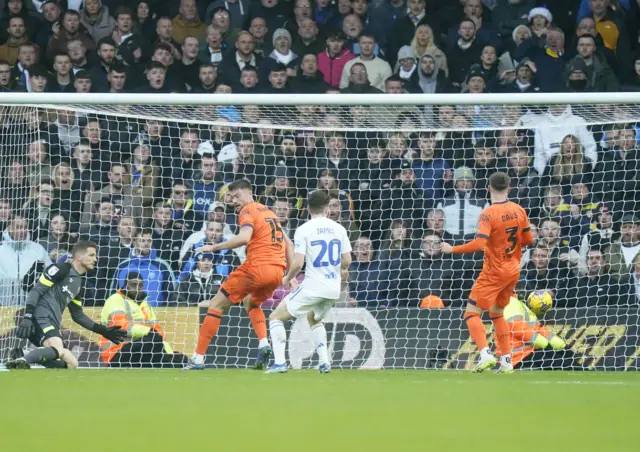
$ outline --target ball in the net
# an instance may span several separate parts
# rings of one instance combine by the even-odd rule
[[[538,290],[530,293],[527,298],[527,305],[532,312],[537,315],[541,315],[549,311],[552,307],[553,303],[553,299],[551,293],[545,290]]]

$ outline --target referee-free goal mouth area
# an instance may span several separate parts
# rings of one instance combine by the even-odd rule
[[[626,451],[637,450],[636,435],[637,407],[640,402],[640,379],[635,372],[517,372],[511,375],[481,374],[453,371],[388,370],[382,371],[337,370],[324,376],[312,371],[291,371],[286,374],[269,375],[249,370],[206,370],[198,373],[175,370],[72,371],[0,372],[2,450],[96,451],[143,447],[147,450],[295,451],[316,450],[418,451],[433,448],[443,451],[489,450],[494,451],[598,451],[607,450]]]

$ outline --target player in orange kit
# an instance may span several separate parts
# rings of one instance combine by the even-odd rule
[[[480,351],[480,360],[473,372],[479,373],[497,364],[497,360],[489,349],[485,331],[481,318],[483,312],[488,310],[494,326],[496,339],[502,353],[500,359],[499,373],[513,373],[511,358],[510,334],[508,325],[503,316],[504,308],[510,303],[510,298],[519,279],[522,248],[534,242],[527,214],[523,208],[507,199],[511,179],[506,173],[496,172],[489,178],[489,190],[491,197],[491,206],[483,210],[480,215],[478,231],[474,240],[456,247],[446,243],[441,243],[441,251],[445,253],[463,254],[476,252],[481,250],[485,251],[483,268],[471,291],[464,317],[471,336]]]
[[[247,257],[244,263],[229,275],[214,298],[210,300],[208,312],[201,327],[194,355],[184,367],[188,370],[204,370],[204,356],[213,337],[217,334],[223,314],[231,305],[243,302],[251,320],[254,330],[260,341],[258,355],[254,368],[264,370],[273,351],[268,343],[265,316],[260,305],[269,298],[282,282],[286,267],[286,262],[293,262],[293,248],[289,239],[283,232],[275,214],[267,207],[254,201],[251,183],[245,179],[233,181],[229,186],[229,192],[239,215],[239,233],[225,242],[199,247],[196,252],[214,252],[225,249],[231,249],[247,245]]]

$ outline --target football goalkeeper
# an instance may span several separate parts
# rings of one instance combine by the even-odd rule
[[[511,338],[511,357],[514,368],[519,369],[558,370],[582,370],[581,366],[576,365],[576,355],[570,350],[566,349],[566,344],[564,340],[550,331],[541,324],[537,317],[524,302],[520,302],[514,295],[504,311],[504,317],[509,327]],[[499,341],[496,341],[496,355],[501,356]]]
[[[83,312],[81,297],[84,280],[83,275],[94,269],[97,261],[97,247],[95,243],[83,240],[73,247],[71,261],[47,267],[28,294],[24,317],[16,332],[17,338],[26,338],[37,347],[25,356],[5,362],[7,369],[28,369],[33,364],[40,364],[50,368],[77,368],[78,362],[74,355],[64,347],[60,332],[61,318],[67,305],[73,321],[85,328],[107,338],[114,343],[120,343],[126,336],[126,332],[119,327],[107,327],[95,322]]]

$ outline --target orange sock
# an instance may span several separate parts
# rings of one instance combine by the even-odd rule
[[[258,339],[261,340],[267,338],[267,332],[266,321],[264,313],[260,306],[255,306],[250,309],[248,313],[254,330]]]
[[[464,318],[472,339],[476,345],[479,351],[488,346],[485,329],[479,314],[475,313],[468,313]]]
[[[502,314],[497,316],[496,316],[492,315],[490,317],[494,325],[496,341],[500,348],[502,355],[510,355],[511,351],[510,334],[508,325]]]
[[[196,354],[205,355],[212,339],[217,333],[220,325],[223,313],[216,309],[210,308],[200,329],[197,345],[195,349]]]

